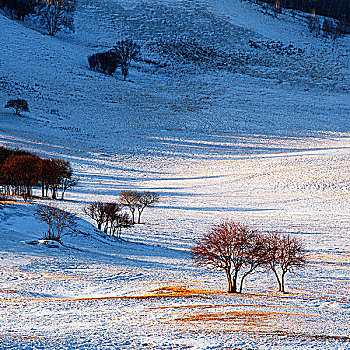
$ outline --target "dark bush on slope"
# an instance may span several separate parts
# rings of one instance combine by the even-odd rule
[[[106,52],[98,53],[94,54],[88,57],[89,66],[89,70],[96,71],[110,75],[112,75],[121,64],[116,55],[112,50],[110,50]]]
[[[9,100],[4,107],[5,108],[11,108],[14,110],[15,114],[20,115],[21,112],[26,111],[26,112],[29,111],[28,103],[26,100],[22,99],[12,99],[14,100]]]

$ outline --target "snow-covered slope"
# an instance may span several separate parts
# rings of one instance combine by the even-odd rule
[[[163,1],[82,0],[78,3],[75,33],[49,37],[34,29],[30,22],[22,24],[0,15],[0,107],[10,98],[27,98],[31,112],[20,117],[0,108],[0,144],[27,149],[45,157],[61,157],[71,161],[75,172],[81,179],[80,185],[59,204],[81,216],[84,203],[96,200],[115,200],[121,189],[153,190],[161,194],[158,207],[144,212],[145,223],[123,233],[123,241],[101,240],[90,224],[80,221],[81,229],[93,236],[69,238],[68,242],[81,250],[27,245],[25,241],[41,238],[44,228],[33,219],[34,207],[25,205],[7,206],[0,211],[0,349],[50,349],[169,348],[220,349],[225,347],[271,349],[348,348],[349,270],[349,130],[349,37],[333,40],[313,37],[307,31],[305,16],[284,14],[276,18],[263,13],[259,6],[237,0]],[[304,240],[309,252],[309,263],[304,271],[288,279],[289,295],[275,295],[275,282],[270,275],[254,275],[247,282],[244,296],[227,296],[224,275],[198,269],[193,266],[188,252],[194,239],[211,225],[225,218],[246,222],[263,231],[291,232]],[[129,81],[123,82],[118,73],[111,77],[88,70],[87,55],[111,47],[117,39],[131,37],[141,44],[144,58],[168,64],[162,67],[139,61],[131,68]],[[200,64],[161,52],[163,48],[181,42],[218,50],[230,63],[218,69],[209,61]],[[277,41],[301,50],[299,54],[281,55],[273,48]],[[249,40],[261,43],[261,49],[251,48]]]

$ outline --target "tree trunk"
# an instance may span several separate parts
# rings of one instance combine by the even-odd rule
[[[129,210],[131,211],[132,219],[132,224],[135,224],[135,210]]]
[[[144,209],[138,211],[138,224],[142,223],[141,222],[141,215],[143,211],[143,210]]]
[[[52,187],[51,192],[52,190],[52,199],[54,199],[54,201],[57,197],[57,191],[55,187]]]
[[[246,276],[248,276],[248,274],[243,274],[243,275],[240,282],[240,286],[239,293],[242,293],[243,287],[243,283]]]
[[[228,293],[237,293],[236,276],[232,281],[232,278],[230,270],[226,270],[226,274],[229,286],[228,291]]]
[[[272,269],[272,270],[276,277],[278,283],[279,291],[282,292],[282,284],[281,280],[278,275],[277,271],[274,269]]]
[[[281,279],[280,288],[280,290],[283,294],[285,291],[284,280],[285,272],[282,272]]]

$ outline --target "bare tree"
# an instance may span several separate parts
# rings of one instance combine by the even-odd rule
[[[317,36],[320,34],[321,30],[321,24],[320,19],[313,14],[311,14],[308,18],[308,27],[310,32]]]
[[[54,36],[58,32],[65,29],[65,30],[74,31],[74,13],[76,4],[76,0],[39,0],[39,10],[38,10],[41,22],[44,27],[47,31],[49,35]]]
[[[139,192],[135,191],[134,191],[125,190],[120,192],[119,199],[119,203],[124,206],[128,208],[131,214],[132,224],[135,224],[135,212],[138,207],[140,198],[141,196]]]
[[[21,115],[21,112],[25,111],[29,111],[29,109],[27,101],[23,99],[16,99],[12,100],[9,100],[6,104],[4,108],[12,108],[14,111],[16,115]]]
[[[109,234],[113,236],[117,227],[116,224],[118,220],[118,218],[121,213],[122,207],[120,204],[113,202],[107,202],[109,203],[104,203],[103,208],[105,216],[105,233],[107,233],[109,227]]]
[[[157,193],[145,191],[146,192],[141,193],[139,197],[137,205],[138,217],[138,224],[140,224],[141,220],[141,215],[143,212],[145,208],[154,206],[159,200],[159,196]]]
[[[103,229],[102,228],[102,224],[106,221],[104,204],[101,202],[94,202],[84,207],[83,212],[93,220],[95,221],[99,230]]]
[[[128,74],[129,68],[131,64],[131,61],[134,60],[139,53],[140,51],[140,46],[131,40],[127,39],[128,40],[124,40],[118,41],[111,51],[111,52],[115,53],[117,60],[119,63],[121,67],[121,71],[123,76],[123,80],[125,81]]]
[[[306,264],[306,253],[302,242],[298,239],[288,234],[270,234],[266,240],[266,245],[268,253],[267,266],[274,274],[278,283],[279,292],[285,292],[285,276],[287,272],[293,273]]]
[[[67,211],[62,210],[57,207],[53,206],[39,205],[37,209],[35,214],[38,218],[40,222],[48,223],[48,231],[44,235],[44,239],[54,240],[60,242],[62,237],[67,234],[73,233],[76,226],[76,221],[74,215]]]
[[[121,233],[121,229],[124,228],[130,227],[132,224],[132,222],[129,215],[126,213],[121,213],[123,212],[119,213],[118,213],[116,221],[114,222],[112,232],[113,230],[113,235],[114,235],[118,238],[120,238]]]
[[[78,177],[71,177],[72,173],[71,174],[70,172],[69,177],[67,173],[66,176],[62,178],[61,185],[60,187],[62,191],[61,193],[61,197],[62,201],[64,199],[64,195],[67,190],[76,186],[80,180],[80,178]]]
[[[217,270],[221,270],[225,271],[229,287],[228,290],[229,293],[241,293],[244,279],[250,274],[257,270],[257,268],[263,265],[265,261],[265,255],[261,238],[259,238],[259,234],[242,224],[229,221],[212,227],[210,231],[206,233],[197,241],[195,246],[192,250],[192,257],[198,266],[203,266]],[[240,287],[238,289],[239,275],[241,275]]]
[[[127,227],[131,225],[131,221],[129,215],[123,212],[120,204],[114,202],[104,203],[105,217],[106,217],[105,224],[105,232],[107,233],[109,227],[109,234],[118,238],[120,238],[121,230],[123,227]]]
[[[49,165],[48,172],[48,176],[49,180],[48,184],[52,195],[52,199],[57,199],[57,193],[60,188],[62,189],[63,184],[65,181],[67,186],[68,182],[71,178],[73,171],[69,161],[67,161],[60,159],[56,159],[52,158]],[[63,200],[63,195],[62,198]]]

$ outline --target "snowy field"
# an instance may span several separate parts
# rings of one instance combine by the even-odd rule
[[[12,97],[26,98],[31,112],[18,116],[5,109],[0,109],[0,144],[28,150],[44,157],[59,157],[70,161],[81,183],[58,204],[80,216],[80,229],[90,235],[65,238],[65,243],[78,248],[33,246],[25,242],[41,238],[45,227],[33,218],[35,205],[7,205],[0,209],[0,349],[350,349],[350,200],[349,196],[350,116],[350,38],[333,40],[312,36],[308,33],[305,16],[285,14],[277,18],[264,14],[259,6],[236,0],[198,1],[82,0],[78,3],[75,33],[49,37],[34,29],[32,22],[18,23],[0,13],[0,108]],[[195,238],[223,219],[235,219],[262,231],[291,233],[304,241],[308,252],[308,265],[296,275],[289,275],[286,284],[288,294],[277,294],[275,278],[267,274],[255,274],[248,278],[242,295],[227,295],[225,276],[194,267],[189,252]],[[101,237],[81,211],[85,204],[97,200],[115,200],[122,189],[157,191],[162,198],[156,208],[145,210],[144,223],[122,232],[122,241]],[[167,64],[158,66],[141,61],[135,62],[125,83],[117,72],[113,78],[88,70],[87,55],[110,48],[116,41],[127,36],[141,43],[144,58]],[[212,62],[198,63],[164,53],[164,44],[194,41],[198,45],[216,47],[229,62],[228,66],[217,66]],[[258,49],[250,47],[249,40],[267,43],[281,42],[301,50],[299,54],[283,55],[264,46]]]

